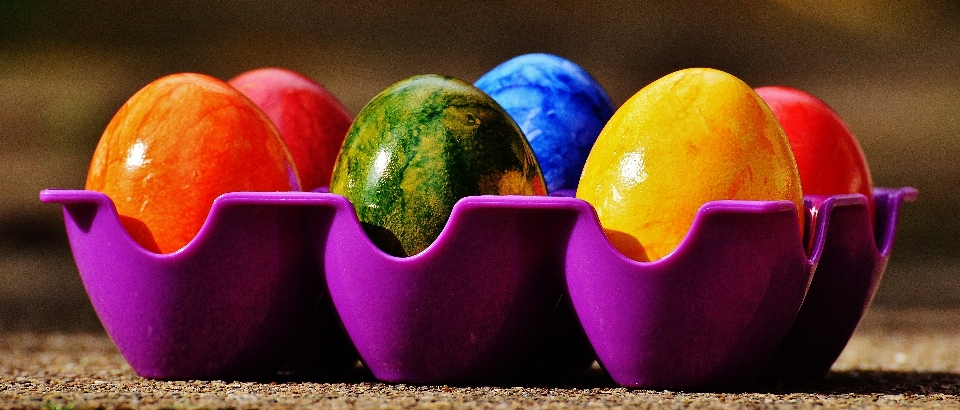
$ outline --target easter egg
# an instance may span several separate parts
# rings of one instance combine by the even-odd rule
[[[299,189],[299,180],[291,157],[274,125],[257,106],[237,90],[220,80],[202,74],[182,73],[159,78],[135,93],[115,114],[100,139],[93,156],[86,181],[86,189],[103,192],[113,200],[122,223],[133,239],[146,249],[157,253],[167,253],[181,249],[199,232],[216,197],[231,191],[287,191]]]
[[[606,235],[612,244],[626,256],[638,261],[658,260],[672,253],[686,236],[700,207],[707,202],[717,200],[789,200],[796,204],[799,221],[802,226],[804,209],[799,175],[789,142],[772,112],[751,88],[733,75],[715,69],[692,68],[675,72],[658,79],[635,94],[617,110],[600,134],[586,162],[577,196],[593,205]]]
[[[463,197],[478,195],[546,195],[546,190],[538,164],[521,131],[507,113],[489,96],[468,83],[452,78],[435,75],[423,75],[402,80],[379,93],[359,112],[347,135],[333,172],[330,192],[345,196],[354,206],[358,217],[372,241],[385,252],[399,257],[417,254],[429,246],[438,236],[444,227],[455,203]]]
[[[259,106],[274,123],[291,153],[296,164],[303,190],[308,191],[328,186],[333,166],[353,117],[338,99],[321,85],[299,73],[281,68],[263,68],[244,72],[227,82],[243,93]]]
[[[475,85],[495,99],[515,120],[528,140],[541,168],[549,191],[568,190],[576,189],[587,157],[600,131],[613,113],[614,107],[605,90],[581,67],[570,61],[555,55],[535,53],[515,57],[490,70],[476,81]]]
[[[804,91],[793,88],[780,86],[768,86],[755,89],[759,96],[765,101],[779,121],[789,140],[796,159],[804,194],[828,196],[840,194],[859,193],[865,196],[868,200],[871,216],[873,212],[873,185],[866,158],[854,134],[836,112],[820,99]]]

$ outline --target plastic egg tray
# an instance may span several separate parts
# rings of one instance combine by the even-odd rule
[[[837,358],[872,299],[889,258],[901,203],[917,198],[914,188],[875,189],[875,222],[871,222],[866,198],[857,194],[807,199],[811,240],[801,232],[795,205],[785,201],[717,201],[703,205],[686,239],[671,256],[646,264],[625,258],[606,239],[591,205],[571,197],[476,196],[457,203],[443,233],[426,251],[404,259],[384,254],[369,240],[349,201],[338,195],[320,192],[228,193],[217,199],[199,235],[181,251],[165,255],[145,251],[124,231],[111,200],[102,193],[78,190],[42,190],[41,201],[62,204],[69,240],[85,289],[108,335],[139,376],[161,379],[242,379],[274,376],[295,345],[306,342],[324,345],[344,333],[308,328],[322,322],[340,323],[352,348],[320,350],[314,353],[340,359],[355,349],[366,368],[380,381],[422,384],[479,384],[500,382],[521,373],[586,369],[594,359],[623,387],[705,389],[746,385],[762,378],[809,378],[823,375]],[[317,309],[330,301],[335,309]]]

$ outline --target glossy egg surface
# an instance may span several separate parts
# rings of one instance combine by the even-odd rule
[[[103,192],[113,200],[124,227],[141,246],[153,252],[168,253],[181,249],[196,235],[205,221],[215,198],[224,193],[236,191],[287,191],[299,189],[299,181],[292,159],[277,130],[263,112],[241,93],[221,80],[201,74],[181,73],[160,78],[141,89],[124,104],[109,123],[96,148],[87,177],[86,189]]]
[[[600,131],[614,112],[613,104],[605,91],[588,72],[573,62],[555,55],[535,53],[522,55],[506,61],[485,74],[475,82],[476,86],[494,98],[515,120],[528,140],[539,163],[550,192],[576,188],[586,159]]]
[[[328,186],[332,169],[345,135],[354,117],[333,94],[313,80],[299,73],[287,69],[267,67],[244,72],[227,82],[246,95],[264,111],[277,128],[294,158],[304,191]]]
[[[408,78],[392,85],[373,98],[358,114],[348,133],[333,173],[330,191],[350,200],[372,241],[387,253],[397,256],[415,255],[428,247],[438,236],[444,227],[455,203],[462,197],[477,195],[546,195],[546,189],[536,160],[520,130],[512,119],[492,98],[468,83],[440,75],[425,75]]]
[[[576,196],[592,204],[611,243],[627,257],[640,261],[657,260],[671,253],[684,239],[699,208],[707,202],[717,200],[790,200],[797,205],[799,222],[803,223],[803,200],[797,167],[787,138],[771,111],[750,87],[732,75],[715,69],[691,68],[672,73],[643,88],[618,109],[601,133],[586,163]]]

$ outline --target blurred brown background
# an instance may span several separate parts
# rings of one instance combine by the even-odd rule
[[[876,186],[919,188],[920,201],[905,206],[893,257],[875,304],[887,306],[960,306],[960,26],[960,3],[950,0],[750,0],[710,2],[644,1],[585,1],[363,2],[228,1],[4,0],[0,2],[0,330],[100,330],[99,324],[87,301],[67,246],[59,206],[39,204],[37,193],[44,188],[82,188],[90,156],[104,127],[121,104],[142,86],[163,75],[183,71],[200,72],[227,79],[246,70],[266,66],[288,67],[310,76],[335,93],[355,113],[379,91],[398,80],[417,74],[440,73],[471,81],[507,58],[530,52],[556,53],[578,63],[594,75],[618,105],[651,81],[677,69],[701,65],[726,70],[754,86],[781,84],[805,89],[831,104],[856,132],[870,162]]]

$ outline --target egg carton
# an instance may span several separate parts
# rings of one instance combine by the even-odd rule
[[[111,198],[99,192],[76,190],[43,190],[40,201],[61,204],[71,248],[86,292],[106,332],[138,376],[160,379],[249,379],[275,376],[296,345],[306,343],[325,347],[313,353],[328,363],[348,361],[354,350],[372,375],[382,381],[421,384],[493,384],[523,372],[587,369],[595,359],[617,384],[633,388],[704,389],[746,385],[762,378],[809,378],[822,376],[838,357],[871,301],[889,258],[901,204],[918,196],[914,188],[875,189],[875,222],[871,222],[867,199],[859,194],[806,198],[812,236],[807,247],[794,204],[788,201],[717,201],[702,205],[686,239],[665,259],[644,263],[626,258],[607,241],[592,205],[572,197],[474,196],[458,201],[441,236],[421,254],[400,258],[383,253],[367,237],[351,203],[342,196],[320,192],[235,192],[219,196],[197,237],[177,253],[157,254],[144,250],[124,231]]]

